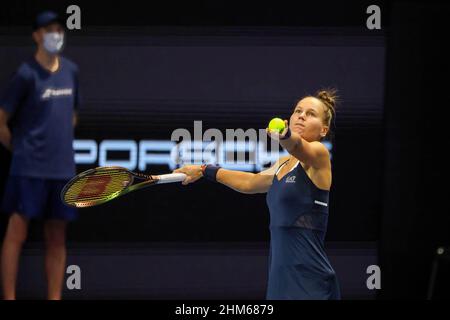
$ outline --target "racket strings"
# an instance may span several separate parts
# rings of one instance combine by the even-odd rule
[[[127,187],[133,180],[132,176],[127,172],[118,170],[109,170],[104,172],[97,172],[80,178],[71,185],[66,192],[64,198],[67,203],[78,204],[81,202],[88,202],[93,203],[113,197]]]
[[[93,195],[92,196],[84,195],[80,195],[82,189],[77,190],[73,189],[67,192],[66,193],[65,199],[69,201],[72,200],[91,200],[101,198],[113,193],[118,192],[119,192],[125,188],[124,186],[117,184],[109,184],[107,190],[97,194],[93,194],[92,192],[88,193]]]

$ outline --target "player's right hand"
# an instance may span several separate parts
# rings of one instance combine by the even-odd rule
[[[202,172],[201,167],[200,165],[187,165],[173,171],[175,173],[182,173],[186,174],[186,177],[182,184],[185,185],[195,182],[203,176]]]

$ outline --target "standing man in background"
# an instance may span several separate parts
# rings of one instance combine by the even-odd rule
[[[56,300],[61,299],[66,263],[66,254],[65,239],[67,222],[76,219],[76,211],[72,208],[64,206],[60,200],[60,191],[68,180],[75,175],[74,151],[72,146],[76,119],[76,110],[80,102],[79,95],[78,69],[75,64],[59,55],[64,45],[64,27],[57,14],[48,10],[37,16],[33,28],[32,37],[38,48],[32,58],[21,65],[13,76],[0,100],[0,142],[12,152],[12,161],[1,209],[10,215],[1,253],[1,271],[4,299],[16,299],[16,283],[20,253],[28,232],[29,220],[39,218],[44,219],[44,232],[46,248],[45,265],[48,288],[47,299]]]

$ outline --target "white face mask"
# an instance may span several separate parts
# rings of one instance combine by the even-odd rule
[[[64,44],[64,33],[52,32],[48,33],[45,33],[43,39],[44,39],[43,44],[43,45],[45,49],[48,53],[55,54],[61,52]]]

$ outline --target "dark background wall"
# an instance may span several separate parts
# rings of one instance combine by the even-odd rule
[[[402,297],[418,299],[431,298],[448,299],[449,270],[450,220],[447,200],[448,182],[448,161],[446,140],[448,136],[448,75],[450,70],[449,47],[442,39],[447,38],[449,29],[446,23],[446,15],[450,9],[450,5],[439,2],[424,3],[420,2],[408,3],[396,2],[391,11],[392,29],[388,39],[387,54],[387,77],[385,115],[385,143],[386,147],[383,192],[383,204],[380,243],[380,260],[386,284],[379,297],[390,299]],[[435,289],[430,287],[433,261],[435,261],[438,270]],[[441,255],[436,254],[440,246],[443,250]]]
[[[231,27],[168,27],[164,29],[153,27],[110,27],[106,30],[98,27],[86,27],[81,34],[68,31],[66,55],[80,66],[83,103],[79,113],[79,125],[76,131],[76,139],[93,139],[99,142],[106,139],[169,140],[174,129],[185,128],[193,133],[193,120],[203,120],[203,130],[216,127],[225,133],[225,129],[249,128],[264,129],[271,118],[277,116],[288,118],[297,100],[324,87],[338,87],[341,102],[338,107],[332,151],[334,172],[328,239],[334,241],[375,241],[377,237],[380,202],[382,159],[382,111],[384,76],[384,37],[347,28],[337,32],[329,28]],[[260,241],[268,239],[268,214],[264,195],[241,195],[224,187],[203,182],[185,188],[178,186],[163,186],[136,193],[97,208],[80,210],[80,219],[71,227],[70,238],[77,241]],[[0,87],[4,86],[10,75],[33,51],[29,38],[16,29],[16,33],[0,36],[3,45],[0,54]],[[147,172],[164,173],[170,170],[168,166],[147,166]],[[98,162],[78,167],[79,171],[98,165]],[[30,239],[40,239],[38,233]],[[129,157],[127,153],[118,156]]]

